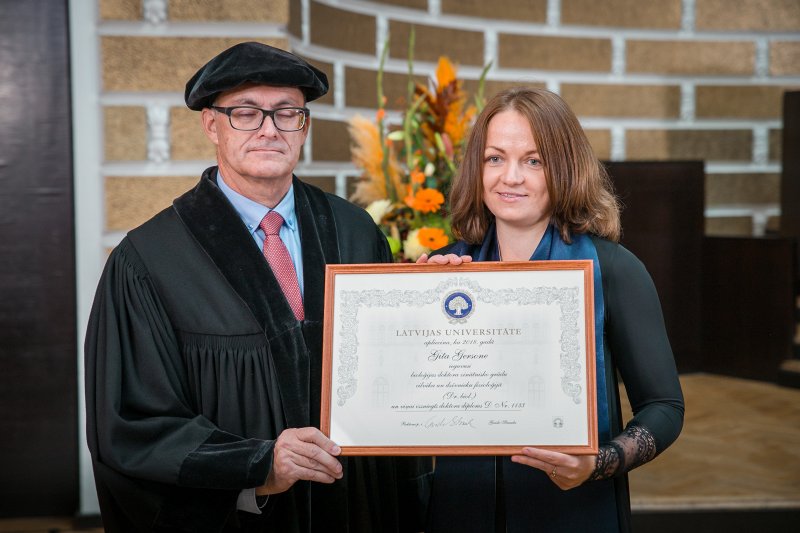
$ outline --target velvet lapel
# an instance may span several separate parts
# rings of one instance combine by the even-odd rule
[[[323,192],[294,178],[295,208],[300,230],[304,270],[304,306],[306,319],[303,323],[303,336],[308,350],[310,378],[308,384],[308,397],[312,400],[309,405],[309,424],[318,427],[320,418],[320,406],[322,370],[322,345],[325,269],[326,263],[340,263],[340,257],[336,227],[331,206]]]
[[[238,215],[216,185],[217,166],[205,170],[198,186],[175,200],[173,204],[182,222],[211,259],[236,292],[248,306],[268,336],[289,328],[295,320],[278,283]]]
[[[335,220],[330,203],[323,192],[294,178],[295,209],[300,229],[304,271],[304,306],[306,319],[303,323],[303,333],[309,356],[309,424],[319,428],[322,367],[322,340],[324,297],[325,267],[327,263],[341,263]],[[347,524],[347,484],[340,482],[331,485],[312,483],[308,486],[309,531],[331,531],[331,524]],[[342,461],[346,479],[349,475],[349,461]]]
[[[295,177],[293,182],[295,194],[295,210],[300,229],[304,274],[304,308],[307,321],[322,322],[323,318],[325,266],[329,263],[335,264],[340,263],[336,226],[330,204],[322,191],[306,184]]]
[[[211,259],[223,276],[247,306],[262,328],[269,342],[270,351],[276,367],[286,421],[289,427],[303,427],[309,424],[309,361],[300,323],[295,318],[274,275],[236,212],[216,185],[217,166],[207,169],[196,187],[174,201],[174,207],[184,225]],[[306,293],[314,289],[306,284]]]

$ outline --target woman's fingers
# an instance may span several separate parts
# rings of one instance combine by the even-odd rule
[[[592,455],[572,455],[529,447],[522,449],[522,454],[512,456],[511,461],[538,469],[548,475],[552,482],[564,490],[570,489],[579,486],[588,479],[594,467],[596,456]]]
[[[427,263],[443,265],[459,265],[463,263],[468,263],[472,261],[472,257],[467,255],[460,256],[455,254],[435,255],[429,257],[424,253],[417,261],[417,263]]]

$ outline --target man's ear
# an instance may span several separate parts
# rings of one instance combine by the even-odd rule
[[[219,143],[217,132],[217,123],[216,118],[217,112],[210,108],[204,108],[201,112],[201,119],[204,133],[213,144],[218,145]]]

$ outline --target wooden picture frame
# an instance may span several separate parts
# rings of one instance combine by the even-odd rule
[[[328,265],[326,272],[322,383],[321,430],[341,446],[343,455],[512,455],[527,445],[574,454],[597,454],[597,433],[593,269],[591,260],[565,261],[485,262],[448,266],[425,264]]]

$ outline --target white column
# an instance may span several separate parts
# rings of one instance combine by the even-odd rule
[[[78,394],[80,514],[89,515],[99,514],[99,507],[92,472],[90,455],[86,444],[83,357],[83,342],[94,293],[101,271],[105,255],[102,243],[104,222],[103,207],[103,179],[101,171],[102,151],[102,116],[99,95],[101,85],[99,69],[100,63],[98,38],[95,26],[97,18],[96,1],[70,0],[69,5],[71,80],[73,119],[73,160],[75,217],[77,319],[78,344],[77,348],[78,370]]]

